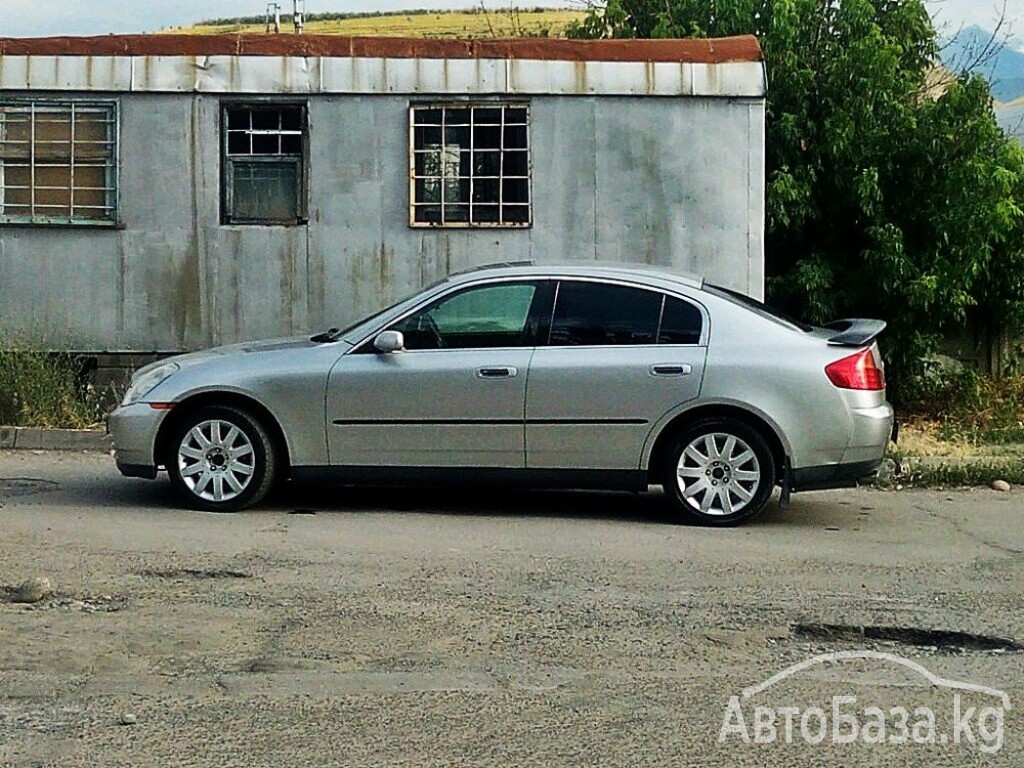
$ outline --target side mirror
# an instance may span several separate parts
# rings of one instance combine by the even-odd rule
[[[397,331],[388,330],[380,333],[375,337],[373,344],[374,348],[379,352],[386,353],[400,352],[405,350],[403,333]]]

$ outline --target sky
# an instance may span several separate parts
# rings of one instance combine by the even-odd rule
[[[267,0],[177,0],[173,2],[150,2],[140,0],[0,0],[0,37],[30,37],[60,35],[97,35],[111,33],[151,32],[170,26],[190,24],[207,18],[265,14]],[[933,11],[940,29],[949,29],[953,33],[961,26],[979,25],[991,30],[999,17],[1004,0],[926,0]],[[306,13],[404,10],[420,8],[441,9],[479,7],[480,0],[321,0],[306,0]],[[1024,0],[1005,0],[1007,18],[1015,47],[1024,47]],[[526,7],[542,6],[581,7],[585,0],[522,0],[516,4]],[[485,0],[486,5],[497,8],[510,6],[509,0]],[[277,0],[287,12],[291,10],[292,0]]]

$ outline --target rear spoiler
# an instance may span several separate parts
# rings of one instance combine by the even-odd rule
[[[883,331],[887,325],[884,321],[869,319],[853,318],[833,321],[823,326],[826,330],[836,331],[836,334],[828,339],[828,344],[838,346],[860,347],[870,345]]]

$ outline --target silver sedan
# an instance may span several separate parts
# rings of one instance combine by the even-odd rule
[[[885,323],[871,320],[842,320],[823,328],[800,326],[739,295],[678,274],[637,267],[504,265],[457,274],[350,327],[301,338],[239,344],[171,358],[138,370],[120,407],[110,417],[118,467],[126,476],[152,478],[164,467],[183,502],[203,510],[233,511],[257,504],[278,481],[328,474],[341,484],[443,483],[644,490],[661,484],[680,519],[715,525],[735,524],[758,514],[779,484],[785,501],[791,491],[849,486],[877,469],[890,438],[894,413],[886,400],[883,364],[875,340]]]

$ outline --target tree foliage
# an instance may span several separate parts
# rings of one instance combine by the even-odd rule
[[[962,326],[972,316],[989,323],[1021,325],[1024,320],[1024,155],[997,127],[986,82],[965,73],[936,87],[937,35],[922,0],[607,0],[571,32],[577,37],[715,37],[754,33],[761,41],[768,71],[766,264],[769,301],[816,323],[847,315],[878,316],[890,323],[884,346],[897,376],[920,370],[922,357],[935,349],[939,334]]]

